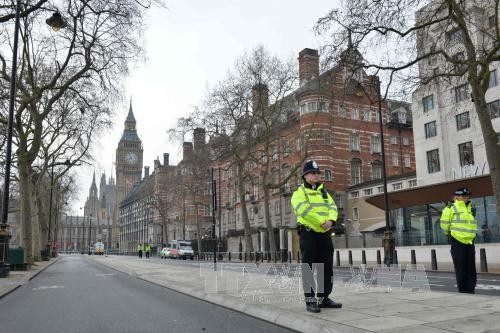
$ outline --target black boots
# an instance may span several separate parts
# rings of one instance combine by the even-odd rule
[[[319,308],[342,308],[342,304],[340,303],[335,302],[332,300],[328,298],[325,298],[322,303],[319,304]]]
[[[315,313],[319,313],[321,311],[317,303],[315,302],[313,303],[306,303],[306,310],[309,312]]]

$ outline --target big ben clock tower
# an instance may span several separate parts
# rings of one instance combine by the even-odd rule
[[[116,204],[113,228],[113,247],[116,247],[119,242],[119,213],[118,208],[121,202],[133,188],[134,183],[140,181],[142,172],[143,158],[143,150],[142,143],[137,133],[136,126],[136,122],[132,108],[132,103],[130,102],[129,112],[124,124],[124,130],[116,151]]]

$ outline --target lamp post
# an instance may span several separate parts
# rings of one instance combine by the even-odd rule
[[[384,233],[383,243],[384,253],[384,264],[389,266],[394,263],[395,241],[393,233],[390,225],[389,208],[388,198],[387,183],[386,166],[384,138],[383,123],[381,101],[381,94],[380,79],[376,76],[377,82],[377,89],[378,111],[381,141],[382,169],[383,182],[384,192],[384,205],[385,215],[386,229]]]
[[[91,251],[92,237],[91,239],[92,233],[91,235],[92,227],[92,213],[90,213],[89,216],[89,240],[88,255],[91,255]]]
[[[214,178],[214,170],[212,167],[211,171],[212,189],[212,233],[214,253],[214,271],[216,270],[217,256],[217,244],[216,225],[216,219],[215,215],[217,210],[217,186],[216,181]]]
[[[2,211],[2,221],[0,225],[0,277],[7,277],[9,274],[9,266],[8,262],[9,252],[9,243],[11,236],[11,231],[8,222],[8,214],[9,202],[11,158],[12,150],[12,143],[14,110],[16,86],[17,66],[17,57],[20,22],[20,0],[17,0],[15,10],[14,42],[13,44],[12,67],[10,81],[9,104],[9,109],[7,127],[6,147],[4,181],[4,185]],[[56,13],[45,22],[52,27],[59,27],[58,30],[66,25],[66,24],[59,13]],[[55,14],[59,14],[59,16],[54,17]]]

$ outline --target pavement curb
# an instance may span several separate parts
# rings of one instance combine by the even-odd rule
[[[17,284],[13,286],[13,287],[2,294],[0,294],[0,299],[1,299],[10,294],[19,288],[27,282],[31,280],[47,268],[59,260],[60,260],[60,257],[56,257],[54,260],[50,260],[48,264],[44,267],[39,270],[31,272],[27,271],[29,272],[26,274],[30,276],[27,278],[23,277],[20,284]]]
[[[253,317],[260,320],[272,323],[279,326],[299,332],[324,333],[347,333],[370,332],[343,324],[336,323],[334,328],[331,322],[310,315],[293,313],[282,310],[277,310],[270,305],[245,303],[223,295],[219,294],[206,293],[198,288],[183,285],[177,282],[168,281],[167,283],[155,280],[154,277],[149,276],[143,277],[137,274],[132,270],[101,262],[102,261],[92,260],[104,266],[125,274],[135,277],[146,282],[154,284],[183,294],[192,297]]]

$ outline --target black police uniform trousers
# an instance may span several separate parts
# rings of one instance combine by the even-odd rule
[[[319,233],[309,230],[302,226],[299,226],[300,230],[299,238],[300,244],[300,248],[302,255],[302,263],[309,265],[309,270],[306,265],[302,265],[302,279],[305,299],[306,303],[313,303],[328,298],[332,290],[333,260],[333,254],[334,250],[330,232],[323,233]],[[323,264],[323,275],[320,270],[317,273],[317,283],[315,287],[314,283],[312,263]],[[323,286],[323,291],[319,290],[318,286]],[[315,298],[315,294],[318,299]]]
[[[463,244],[451,236],[451,253],[455,271],[458,289],[460,293],[474,293],[477,280],[475,261],[475,246],[472,244]]]

